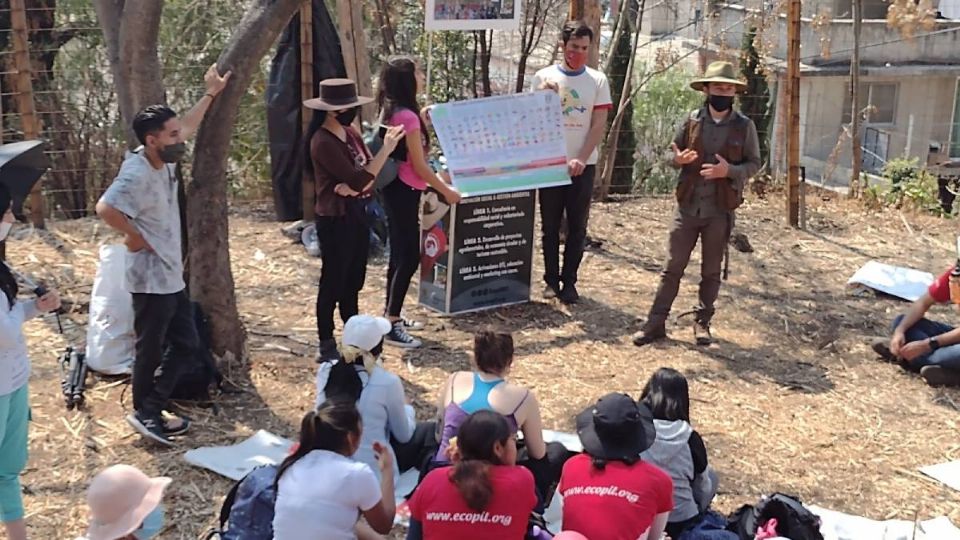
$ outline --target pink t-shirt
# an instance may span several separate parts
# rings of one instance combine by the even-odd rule
[[[391,126],[402,125],[405,131],[406,137],[419,137],[425,152],[427,151],[426,142],[421,131],[420,119],[418,114],[408,109],[398,109],[387,122]],[[422,191],[426,190],[427,186],[427,182],[420,177],[414,168],[408,155],[408,159],[398,165],[398,175],[399,179],[409,186]],[[400,144],[406,144],[406,140],[400,142]]]

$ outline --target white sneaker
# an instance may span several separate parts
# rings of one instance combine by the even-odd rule
[[[416,348],[421,346],[422,342],[407,333],[403,320],[399,320],[394,322],[391,330],[384,338],[385,343],[404,348]]]

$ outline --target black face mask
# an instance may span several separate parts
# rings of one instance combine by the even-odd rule
[[[728,96],[710,95],[708,98],[709,105],[719,112],[725,112],[733,107],[734,96]]]
[[[342,112],[336,115],[336,119],[340,124],[344,126],[348,126],[352,124],[356,117],[358,113],[358,108],[353,108]]]
[[[158,151],[159,158],[165,163],[176,163],[182,160],[187,151],[187,148],[184,142],[174,144],[165,146]]]

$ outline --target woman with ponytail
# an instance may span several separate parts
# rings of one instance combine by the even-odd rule
[[[325,401],[317,409],[306,414],[302,421],[299,444],[296,450],[282,462],[277,472],[277,495],[273,524],[274,540],[363,540],[380,538],[376,533],[387,534],[392,527],[396,512],[392,456],[382,444],[375,443],[373,449],[380,473],[380,482],[368,465],[350,459],[361,444],[362,428],[360,415],[354,402],[342,401]],[[357,523],[361,512],[367,523]]]
[[[30,362],[22,327],[25,321],[60,307],[60,300],[56,291],[50,291],[37,300],[17,300],[18,284],[10,270],[4,263],[0,262],[0,518],[6,530],[6,537],[12,540],[26,540],[27,536],[19,477],[27,462],[29,409],[27,385],[30,373]],[[0,184],[0,241],[5,240],[14,221],[14,215],[11,209],[11,196],[7,188]]]
[[[393,470],[395,477],[408,469],[418,467],[435,453],[438,447],[435,422],[416,424],[414,408],[407,403],[401,378],[381,366],[380,358],[383,348],[384,337],[392,327],[385,318],[362,314],[351,317],[344,326],[339,360],[334,363],[321,363],[317,375],[317,406],[327,400],[344,400],[356,404],[361,416],[364,428],[360,446],[353,458],[377,471],[377,461],[373,448],[375,442],[383,443],[394,456]]]
[[[492,411],[482,410],[472,414],[461,424],[453,451],[454,465],[435,469],[426,476],[409,501],[411,520],[407,540],[485,540],[493,538],[507,540],[522,540],[527,533],[529,517],[537,502],[533,476],[529,470],[517,465],[516,432],[502,415]]]

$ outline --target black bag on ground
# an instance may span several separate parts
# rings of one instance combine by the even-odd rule
[[[780,536],[793,540],[825,540],[820,531],[821,519],[803,506],[799,498],[781,493],[775,493],[761,499],[757,505],[744,505],[730,516],[726,530],[736,533],[743,540],[753,540],[758,528],[773,518],[778,519],[777,532]]]
[[[223,377],[216,365],[211,349],[211,331],[209,321],[198,303],[191,302],[195,327],[199,338],[199,343],[194,355],[190,358],[183,359],[177,384],[171,396],[173,400],[208,402],[212,400],[211,395],[211,385],[221,389]],[[169,344],[165,353],[170,355]]]

